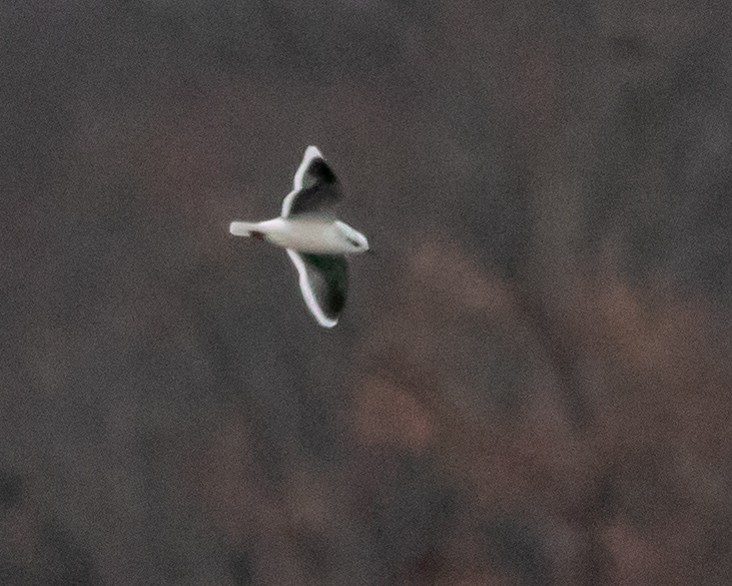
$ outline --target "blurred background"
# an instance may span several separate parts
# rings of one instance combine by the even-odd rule
[[[265,1],[138,0],[129,2],[8,0],[0,9],[0,584],[393,585],[726,584],[732,574],[732,198],[732,8],[719,2],[629,1],[457,0],[449,3],[379,0]],[[287,256],[269,245],[228,236],[228,222],[275,217],[308,144],[319,145],[348,190],[340,216],[367,235],[380,256],[353,258],[349,304],[337,329],[325,331],[308,315]]]

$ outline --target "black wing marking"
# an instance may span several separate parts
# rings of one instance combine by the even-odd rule
[[[336,325],[346,302],[348,286],[348,273],[346,257],[342,255],[326,255],[299,253],[290,249],[286,249],[299,274],[299,283],[303,297],[308,308],[320,325],[331,328]]]
[[[341,191],[340,184],[334,172],[323,158],[317,147],[311,146],[306,149],[302,162],[295,175],[294,182],[294,190],[284,200],[282,210],[282,217],[289,217],[304,214],[313,214],[328,215],[341,198]]]

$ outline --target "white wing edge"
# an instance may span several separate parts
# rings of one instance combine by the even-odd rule
[[[281,216],[286,217],[289,215],[292,203],[297,194],[302,188],[302,183],[305,172],[314,158],[324,158],[318,147],[310,145],[306,149],[302,161],[295,174],[293,182],[294,190],[287,195],[283,201]]]
[[[319,149],[315,146],[310,145],[306,149],[302,161],[296,172],[293,182],[293,186],[296,191],[302,189],[302,182],[304,173],[314,158],[324,158]]]
[[[294,199],[299,192],[299,189],[296,189],[290,193],[284,198],[281,213],[281,218],[287,218],[290,213],[291,206]]]
[[[307,269],[304,261],[298,253],[291,249],[285,249],[298,272],[299,276],[299,285],[304,299],[308,308],[319,324],[324,327],[331,328],[337,324],[339,320],[329,318],[325,315],[320,307],[308,281],[307,273]]]

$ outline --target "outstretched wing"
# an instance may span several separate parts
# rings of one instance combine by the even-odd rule
[[[341,198],[341,192],[340,185],[336,176],[324,159],[318,148],[310,145],[306,150],[302,161],[294,177],[294,191],[287,195],[283,202],[281,217],[291,217],[302,214],[310,214],[331,215],[333,207]]]
[[[321,255],[301,253],[287,248],[287,253],[298,271],[300,289],[309,310],[321,326],[331,328],[335,326],[346,302],[348,283],[348,275],[346,258],[342,255]]]

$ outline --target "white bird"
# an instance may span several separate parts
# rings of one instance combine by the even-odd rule
[[[348,283],[348,269],[345,255],[364,253],[370,250],[367,238],[352,227],[336,218],[334,208],[342,196],[340,184],[336,176],[317,147],[309,146],[306,150],[302,161],[294,176],[294,190],[284,198],[280,217],[256,223],[237,221],[231,222],[229,230],[232,235],[263,239],[277,246],[285,248],[299,275],[299,285],[307,307],[321,326],[331,328],[336,325],[346,302]]]

